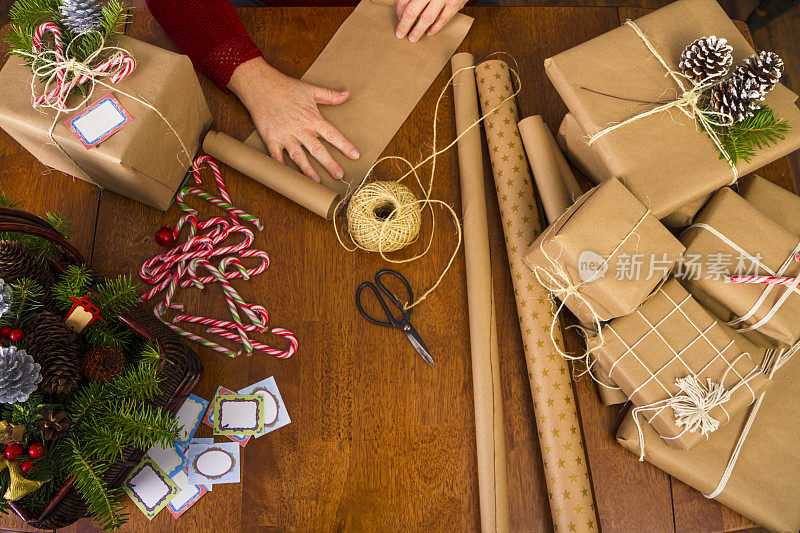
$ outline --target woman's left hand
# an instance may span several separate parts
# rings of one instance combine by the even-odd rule
[[[440,31],[453,16],[466,4],[468,0],[397,0],[396,8],[399,21],[396,30],[396,35],[399,39],[408,36],[410,42],[417,42],[427,31],[427,35],[433,35]]]

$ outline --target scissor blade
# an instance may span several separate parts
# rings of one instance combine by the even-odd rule
[[[432,366],[435,366],[434,362],[425,344],[415,329],[411,324],[407,323],[402,328],[408,339],[425,362]]]

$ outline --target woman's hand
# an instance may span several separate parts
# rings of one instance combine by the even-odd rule
[[[396,31],[397,38],[404,38],[407,34],[410,42],[417,42],[424,34],[433,35],[440,31],[453,16],[466,4],[468,0],[397,0],[396,8],[399,21]]]
[[[304,174],[316,181],[321,180],[309,161],[303,147],[337,180],[343,176],[342,167],[333,159],[320,139],[326,140],[351,159],[359,158],[359,153],[355,146],[331,124],[322,117],[318,109],[318,104],[337,105],[347,100],[349,93],[316,86],[285,75],[273,68],[260,57],[242,63],[236,68],[227,87],[238,96],[250,113],[253,121],[271,156],[279,162],[284,163],[284,149]]]

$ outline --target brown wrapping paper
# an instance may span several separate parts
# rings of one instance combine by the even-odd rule
[[[115,91],[97,84],[87,106],[111,93],[132,117],[130,122],[97,146],[87,150],[64,122],[81,111],[59,116],[52,136],[69,156],[63,155],[48,135],[56,114],[54,110],[34,110],[31,105],[31,69],[15,56],[11,55],[0,73],[0,126],[45,165],[161,210],[168,209],[200,144],[201,139],[211,122],[211,115],[190,60],[186,57],[122,35],[117,45],[129,52],[137,60],[134,71],[114,86]],[[126,96],[122,92],[147,101],[162,113],[177,134],[150,108]],[[67,102],[71,107],[80,103],[80,96],[74,95]],[[189,154],[183,152],[181,140]]]
[[[735,511],[773,531],[796,532],[800,529],[800,506],[797,499],[800,494],[800,427],[797,421],[800,410],[800,357],[795,356],[775,374],[774,383],[766,393],[725,488],[715,499]],[[748,410],[732,418],[730,423],[720,429],[706,442],[689,451],[677,450],[666,445],[649,425],[644,424],[643,429],[647,461],[705,494],[709,494],[717,488],[749,415]],[[640,442],[630,413],[624,420],[617,434],[617,440],[625,448],[638,455],[640,451]]]
[[[775,304],[785,297],[786,289],[782,286],[725,283],[724,276],[737,274],[754,274],[749,256],[758,258],[761,264],[775,272],[797,252],[799,238],[780,226],[730,189],[724,188],[717,192],[695,219],[694,223],[680,237],[686,248],[686,258],[681,281],[697,300],[726,322],[750,314],[749,318],[737,327],[761,324],[755,329],[786,348],[792,345],[800,338],[800,295],[791,292],[773,315],[765,322]],[[791,259],[781,276],[793,277],[800,274],[800,263]],[[697,225],[704,225],[711,228],[729,240],[733,246],[708,229]],[[756,274],[769,275],[763,267]],[[694,258],[697,266],[689,266]]]
[[[461,188],[464,240],[472,364],[481,523],[481,531],[510,531],[508,506],[505,433],[499,363],[499,353],[494,305],[488,228],[485,202],[483,160],[480,131],[476,126],[458,140],[458,157]],[[456,132],[458,137],[479,119],[479,112],[474,69],[460,70],[474,65],[474,57],[468,53],[458,53],[451,59],[451,66],[455,77],[453,81]]]
[[[548,223],[554,223],[572,203],[565,181],[571,177],[573,182],[577,183],[569,171],[568,177],[562,177],[563,167],[559,165],[556,156],[556,151],[560,153],[549,130],[539,115],[525,118],[519,122],[518,126],[523,145],[532,169],[537,191],[543,205]]]
[[[326,188],[338,195],[345,196],[357,186],[402,125],[468,33],[474,19],[464,14],[456,14],[440,32],[433,36],[424,36],[417,44],[396,37],[394,31],[397,19],[395,6],[368,0],[362,0],[334,35],[302,78],[306,82],[327,87],[348,89],[352,94],[346,103],[335,106],[322,106],[320,110],[323,116],[359,148],[360,157],[353,161],[324,141],[332,157],[343,167],[344,177],[341,181],[331,177],[314,158],[309,158]],[[331,194],[319,189],[320,197],[307,200],[318,214],[325,210],[329,218],[335,206],[333,201],[327,210],[318,207],[332,198]],[[244,143],[266,155],[267,150],[257,131],[253,132]],[[225,164],[237,166],[227,152],[217,156]],[[289,163],[296,174],[291,182],[299,183],[301,174]],[[281,175],[288,176],[287,171],[280,171]]]
[[[745,410],[769,384],[767,377],[755,368],[761,361],[744,350],[718,321],[704,310],[674,278],[664,284],[633,314],[613,320],[601,329],[602,335],[589,339],[588,346],[597,359],[599,365],[603,367],[637,407],[651,406],[681,392],[675,381],[694,374],[705,387],[708,379],[721,384],[732,394],[730,400],[709,410],[709,415],[724,425],[734,415]],[[661,409],[642,412],[640,418],[648,421],[669,446],[687,450],[705,438],[699,431],[689,431],[677,424],[673,407],[665,406]],[[735,388],[743,380],[746,384]]]
[[[573,164],[577,167],[590,179],[597,184],[601,183],[612,176],[605,164],[593,147],[588,145],[588,137],[571,113],[566,113],[557,133],[557,141],[562,150],[566,153]]]
[[[751,175],[739,181],[739,194],[763,214],[800,239],[800,197],[793,193],[757,175]]]
[[[733,181],[735,177],[730,166],[720,155],[712,140],[696,126],[695,121],[678,111],[660,113],[630,123],[600,138],[593,145],[612,175],[619,178],[638,198],[661,218]],[[545,61],[546,72],[577,122],[587,134],[593,135],[612,125],[649,110],[654,106],[625,99],[655,102],[675,97],[677,84],[630,26],[624,25]],[[669,66],[675,70],[684,46],[701,36],[713,35],[726,38],[733,47],[734,65],[753,53],[753,49],[715,0],[680,0],[636,20],[637,24]],[[794,103],[797,96],[781,84],[766,96],[765,103],[792,126],[787,136],[773,147],[759,150],[749,163],[740,160],[737,168],[741,177],[800,147],[800,111]]]
[[[531,269],[537,268],[551,273],[553,279],[558,277],[557,270],[552,263],[556,262],[569,280],[559,280],[566,290],[567,284],[577,287],[577,295],[571,295],[565,290],[559,297],[565,294],[564,303],[582,323],[589,326],[633,312],[669,272],[684,250],[683,245],[616,179],[609,179],[582,196],[556,223],[547,228],[528,249],[525,259]],[[604,263],[608,270],[598,273],[598,268]],[[541,273],[541,278],[550,283],[552,279]]]
[[[213,157],[320,216],[330,219],[340,197],[337,192],[278,162],[269,156],[221,132],[209,131],[203,142],[203,150]]]
[[[524,252],[542,229],[527,162],[516,124],[518,119],[516,106],[512,99],[485,120],[485,128],[502,220],[529,376],[552,516],[555,527],[561,532],[580,532],[597,531],[597,520],[569,367],[552,344],[549,330],[554,312],[546,290],[540,286],[524,263]],[[506,63],[494,60],[479,64],[476,70],[482,112],[487,113],[511,94],[511,78]],[[554,332],[555,341],[563,346],[561,328]]]

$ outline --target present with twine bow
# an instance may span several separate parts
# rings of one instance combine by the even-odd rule
[[[772,531],[793,532],[800,530],[800,506],[797,499],[800,491],[800,426],[797,422],[800,411],[800,358],[782,350],[767,352],[761,365],[765,373],[772,376],[773,383],[750,408],[732,416],[729,423],[715,432],[709,441],[688,451],[672,448],[660,439],[650,424],[642,424],[639,431],[630,412],[623,421],[617,433],[617,441],[630,452],[640,455],[643,441],[648,462],[724,505]]]
[[[630,399],[634,406],[633,415],[639,427],[648,422],[669,446],[687,450],[713,433],[756,400],[770,382],[758,366],[759,360],[753,358],[754,345],[728,329],[703,309],[674,278],[664,283],[636,312],[605,324],[598,335],[589,339],[588,346],[599,364]]]
[[[122,35],[115,43],[106,42],[86,59],[78,61],[71,57],[71,44],[54,23],[44,23],[36,29],[31,50],[14,50],[0,73],[0,126],[45,165],[159,209],[166,210],[170,205],[211,122],[211,115],[190,60],[186,57]],[[111,93],[131,117],[131,121],[93,148],[86,148],[65,122],[74,117]]]
[[[723,139],[712,133],[732,118],[707,109],[706,102],[714,80],[693,81],[680,71],[679,64],[684,48],[700,37],[713,35],[725,39],[732,48],[732,66],[739,65],[755,52],[715,0],[680,0],[546,60],[545,67],[547,74],[609,174],[620,179],[631,192],[660,219],[693,202],[695,211],[701,207],[702,199],[721,187],[800,147],[800,111],[795,104],[796,95],[778,83],[762,102],[789,125],[784,137],[768,148],[756,150],[748,162],[722,149]]]
[[[720,318],[742,333],[756,331],[771,339],[775,346],[788,348],[800,340],[800,290],[800,264],[799,260],[800,246],[798,238],[765,215],[729,188],[724,188],[716,193],[681,236],[681,240],[687,248],[680,274],[681,281],[697,300]],[[779,279],[781,284],[763,284],[758,282]]]
[[[544,231],[528,250],[525,260],[540,283],[546,288],[586,326],[598,331],[600,323],[633,312],[671,271],[684,249],[678,240],[617,179],[609,179],[582,196],[553,224]]]

